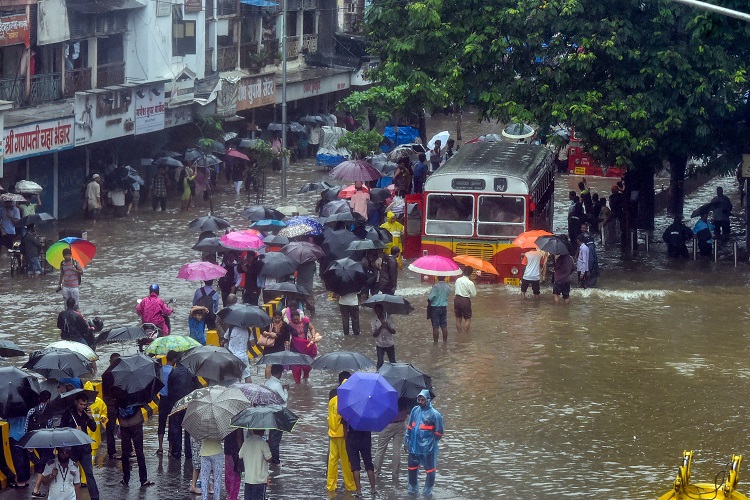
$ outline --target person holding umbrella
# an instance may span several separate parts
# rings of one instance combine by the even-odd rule
[[[291,331],[291,351],[307,355],[313,358],[317,355],[317,343],[321,340],[321,336],[316,332],[314,327],[307,317],[302,320],[299,310],[291,312],[292,321],[289,324]],[[292,372],[296,384],[299,384],[304,373],[304,379],[308,379],[311,368],[310,366],[296,365],[291,365]]]
[[[553,292],[554,302],[558,303],[561,301],[567,305],[570,301],[570,291],[573,272],[575,264],[573,259],[568,253],[555,255],[554,265],[553,269],[554,271]]]
[[[279,394],[284,401],[282,407],[286,408],[288,399],[288,384],[282,385],[280,379],[283,374],[283,365],[271,365],[271,377],[265,382],[265,386]],[[282,436],[282,431],[275,429],[270,429],[268,436],[268,443],[271,451],[272,457],[270,462],[275,465],[280,465],[280,443]]]
[[[52,461],[47,463],[42,474],[42,483],[49,486],[48,500],[73,500],[77,499],[80,491],[81,481],[80,473],[77,467],[71,465],[70,460],[72,452],[71,447],[63,447],[61,448],[56,448],[56,458]]]
[[[88,397],[82,392],[75,397],[75,406],[63,414],[60,423],[60,427],[67,427],[76,429],[86,432],[96,430],[96,423],[93,418],[93,415],[88,403]],[[89,494],[92,500],[99,500],[99,492],[93,470],[91,456],[92,449],[90,444],[77,446],[72,451],[71,458],[78,463],[85,475]]]
[[[404,436],[404,451],[408,452],[408,471],[409,479],[408,494],[418,494],[418,471],[420,465],[424,467],[426,475],[423,491],[423,495],[431,495],[435,479],[438,451],[438,442],[443,436],[444,428],[442,415],[430,405],[430,393],[429,389],[423,389],[417,398],[418,405],[413,408],[407,421],[406,432]]]
[[[444,280],[437,278],[429,293],[428,298],[430,309],[430,318],[432,326],[434,344],[438,342],[439,332],[440,328],[442,331],[443,342],[446,343],[448,335],[447,324],[447,311],[448,297],[450,294],[450,287]]]
[[[458,334],[465,333],[470,333],[472,312],[471,305],[471,297],[477,296],[476,287],[469,277],[473,271],[472,266],[466,266],[463,271],[463,275],[456,280],[455,285],[454,310],[456,321],[456,326]]]
[[[390,253],[382,262],[380,269],[378,287],[381,293],[390,295],[394,295],[397,287],[398,273],[399,264],[398,263],[398,258],[400,254],[400,247],[395,246],[390,249]]]
[[[375,316],[371,321],[371,328],[372,334],[375,338],[377,357],[377,364],[376,369],[380,369],[384,362],[384,355],[388,354],[389,363],[396,363],[395,350],[395,343],[393,337],[396,333],[395,328],[390,321],[385,315],[383,306],[377,303],[373,308]]]
[[[72,252],[70,248],[66,248],[62,250],[63,261],[60,264],[60,276],[57,291],[62,291],[63,299],[67,301],[67,299],[72,297],[75,301],[75,307],[77,310],[80,306],[79,301],[79,289],[83,272],[83,268],[79,262],[72,258]]]

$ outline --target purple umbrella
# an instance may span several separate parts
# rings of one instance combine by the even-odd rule
[[[323,226],[316,218],[308,216],[294,216],[289,218],[285,221],[288,228],[289,227],[299,225],[305,225],[314,229],[306,233],[314,236],[321,235],[323,231]]]
[[[330,176],[337,179],[353,182],[360,181],[373,181],[379,179],[382,175],[377,169],[368,162],[364,160],[348,160],[341,163],[330,172]]]
[[[342,418],[355,430],[380,432],[392,422],[398,412],[398,393],[386,380],[383,376],[377,373],[370,373],[356,372],[337,389],[338,401],[338,411]]]
[[[308,242],[292,242],[282,248],[281,252],[299,264],[300,264],[321,259],[325,257],[325,252],[318,245]]]

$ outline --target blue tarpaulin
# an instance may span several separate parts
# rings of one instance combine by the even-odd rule
[[[415,139],[419,137],[419,132],[416,128],[408,126],[398,126],[398,137],[395,135],[393,126],[386,126],[383,136],[391,142],[395,146],[397,145],[414,143]]]
[[[259,7],[278,7],[279,4],[276,2],[265,0],[240,0],[240,3],[247,5]]]

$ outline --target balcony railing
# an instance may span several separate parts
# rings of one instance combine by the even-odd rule
[[[102,88],[115,85],[123,84],[125,81],[125,62],[114,62],[116,63],[100,64],[97,68],[97,87]]]
[[[72,97],[76,92],[88,90],[92,88],[91,83],[91,78],[92,72],[91,68],[79,68],[81,69],[67,70],[65,74],[64,97]]]
[[[240,67],[244,69],[250,68],[252,66],[251,61],[251,57],[258,54],[258,42],[248,42],[240,45]]]
[[[287,37],[287,59],[295,59],[298,57],[299,49],[299,37],[295,36],[290,36],[292,37]]]
[[[307,34],[303,35],[302,48],[303,53],[311,54],[317,52],[318,34]]]
[[[32,76],[29,97],[28,99],[29,105],[36,105],[57,100],[62,97],[61,77],[61,73],[50,73],[48,74],[41,74]]]
[[[222,16],[232,16],[238,14],[238,4],[237,0],[217,0],[216,11],[217,17]]]
[[[17,78],[15,79],[0,79],[0,100],[10,101],[14,102],[16,107],[20,106],[24,97],[25,78]]]
[[[262,44],[265,50],[271,55],[272,59],[276,58],[280,51],[280,43],[278,39],[274,38],[271,38],[262,40]]]
[[[212,58],[213,60],[213,48],[207,48],[205,52],[205,72],[207,75],[213,73]]]
[[[229,46],[227,47],[218,47],[217,52],[217,71],[229,71],[234,70],[237,66],[237,46]]]

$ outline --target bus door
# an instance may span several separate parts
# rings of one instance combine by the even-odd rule
[[[403,258],[410,259],[422,256],[421,245],[421,237],[423,224],[424,202],[424,196],[421,194],[410,194],[406,196],[406,207],[404,216],[403,253]]]

